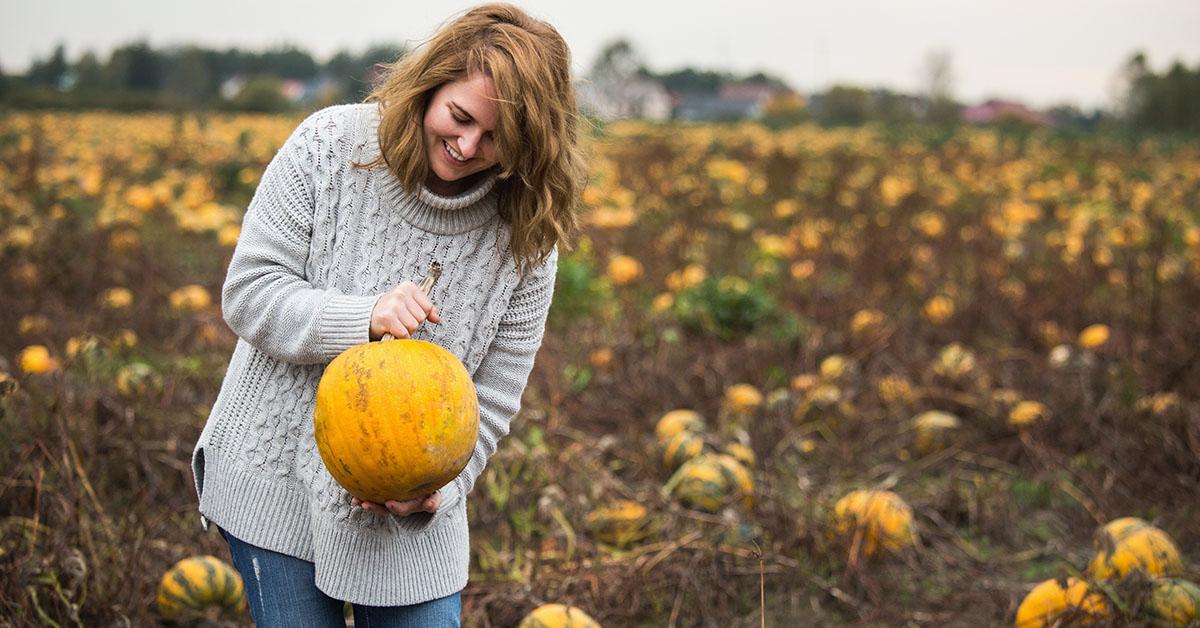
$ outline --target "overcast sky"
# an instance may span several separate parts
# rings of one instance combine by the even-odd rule
[[[943,50],[951,53],[955,96],[969,103],[989,97],[1017,98],[1039,107],[1068,102],[1087,108],[1110,105],[1117,71],[1135,50],[1146,51],[1152,68],[1162,71],[1176,58],[1192,68],[1200,63],[1200,0],[856,0],[797,2],[758,0],[663,2],[651,0],[598,1],[528,0],[517,4],[557,27],[572,48],[576,72],[582,76],[605,44],[619,37],[629,38],[651,69],[662,71],[688,66],[745,73],[760,70],[775,74],[805,93],[840,82],[917,92],[923,83],[921,70],[930,51]],[[373,42],[414,43],[429,36],[446,18],[476,3],[455,1],[358,0],[344,3],[285,0],[208,0],[201,2],[150,0],[0,0],[0,66],[5,72],[24,71],[35,57],[46,58],[61,41],[71,62],[89,48],[106,60],[114,46],[144,39],[154,47],[190,43],[219,48],[259,49],[284,43],[299,45],[324,61],[340,48],[360,52]]]

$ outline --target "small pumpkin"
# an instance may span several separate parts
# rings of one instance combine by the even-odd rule
[[[933,366],[934,373],[948,380],[961,380],[974,371],[976,364],[976,359],[973,352],[959,343],[955,342],[948,345],[941,350]]]
[[[724,474],[728,485],[727,494],[727,501],[738,503],[744,510],[748,511],[753,507],[754,497],[754,482],[748,467],[731,454],[716,454],[715,459]]]
[[[218,558],[207,555],[186,558],[178,562],[161,577],[156,602],[160,614],[167,619],[179,618],[191,613],[201,613],[210,608],[236,613],[244,611],[246,604],[242,579],[233,567]]]
[[[669,470],[675,470],[688,461],[701,454],[705,448],[705,443],[703,437],[697,433],[690,431],[681,431],[669,439],[664,448],[663,455],[663,464]]]
[[[753,468],[756,463],[756,456],[752,448],[741,443],[733,442],[726,445],[724,449],[725,453],[731,456],[741,463],[747,468]]]
[[[590,512],[585,519],[586,526],[595,539],[610,545],[622,546],[645,537],[649,521],[647,508],[640,503],[629,500],[621,500],[608,507],[599,508]]]
[[[819,366],[819,371],[822,382],[835,384],[846,383],[854,380],[857,376],[860,369],[857,362],[853,358],[840,354],[833,354],[823,359]]]
[[[1161,530],[1149,525],[1139,527],[1133,522],[1128,522],[1129,527],[1116,529],[1118,537],[1102,529],[1097,553],[1089,565],[1089,571],[1095,577],[1101,579],[1122,578],[1137,569],[1149,576],[1172,576],[1181,574],[1184,566],[1179,552],[1171,537]]]
[[[1200,587],[1189,581],[1177,578],[1159,578],[1154,580],[1151,591],[1142,610],[1156,626],[1183,626],[1190,625],[1200,619]]]
[[[684,431],[688,432],[701,433],[705,428],[704,417],[694,410],[686,409],[675,409],[666,413],[657,421],[655,429],[657,441],[665,446],[668,441],[677,434]]]
[[[915,526],[911,508],[897,493],[881,490],[856,490],[842,497],[834,506],[834,532],[847,542],[854,543],[856,538],[863,556],[871,556],[879,550],[897,551],[914,545],[916,541]]]
[[[940,450],[946,447],[950,440],[953,432],[959,428],[960,420],[955,415],[940,411],[927,411],[915,417],[912,421],[915,434],[914,446],[920,454],[929,454]]]
[[[723,407],[728,411],[736,415],[745,415],[758,409],[764,403],[764,395],[754,386],[747,383],[737,383],[726,388],[723,401]]]
[[[370,502],[405,501],[431,493],[454,479],[468,463],[478,437],[479,409],[475,387],[463,364],[452,353],[433,343],[408,338],[367,343],[350,348],[334,359],[326,368],[317,389],[313,433],[321,456],[332,477],[354,496]]]
[[[676,499],[685,506],[708,512],[718,512],[727,505],[736,504],[748,510],[753,504],[753,482],[748,470],[731,456],[723,454],[704,454],[688,461],[679,468],[664,487],[664,492]]]
[[[1108,618],[1110,614],[1107,601],[1102,594],[1088,590],[1087,582],[1074,578],[1067,578],[1065,587],[1058,579],[1046,580],[1033,588],[1023,600],[1017,610],[1015,624],[1017,628],[1038,628],[1062,625],[1087,625]]]
[[[1138,517],[1120,517],[1109,522],[1096,531],[1094,538],[1094,546],[1097,552],[1101,552],[1111,548],[1117,543],[1125,539],[1129,534],[1142,528],[1151,527],[1149,523]]]
[[[533,611],[520,622],[517,628],[600,628],[600,624],[581,609],[571,606],[555,603],[541,605]]]

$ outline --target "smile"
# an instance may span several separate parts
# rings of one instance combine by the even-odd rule
[[[467,162],[467,158],[463,156],[459,153],[444,140],[443,141],[443,145],[447,152],[450,157],[455,161],[459,163]]]

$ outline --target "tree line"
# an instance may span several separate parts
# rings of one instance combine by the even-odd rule
[[[393,62],[405,52],[402,47],[386,44],[372,45],[359,54],[341,50],[324,63],[317,62],[310,53],[291,45],[260,51],[247,51],[236,48],[217,50],[194,46],[173,47],[157,50],[145,42],[135,42],[114,49],[105,61],[90,51],[71,63],[60,44],[48,58],[36,60],[24,75],[7,75],[0,66],[0,105],[18,108],[106,108],[122,110],[149,109],[223,109],[257,111],[278,111],[360,100],[367,95],[380,64]],[[298,81],[311,91],[298,103],[284,94],[284,81]],[[239,79],[232,86],[229,79]]]
[[[0,108],[102,108],[122,110],[149,109],[221,109],[270,112],[312,108],[334,103],[360,101],[369,91],[383,64],[395,61],[407,51],[400,45],[374,44],[360,53],[340,51],[323,63],[293,44],[259,51],[181,46],[155,49],[145,42],[134,42],[116,48],[103,60],[90,50],[71,62],[60,43],[48,58],[37,59],[24,74],[7,74],[0,65]],[[1085,112],[1069,104],[1047,111],[1062,125],[1084,129],[1117,126],[1163,132],[1200,132],[1200,61],[1192,68],[1177,60],[1161,74],[1151,69],[1145,53],[1137,52],[1121,69],[1122,93],[1110,111]],[[963,105],[952,97],[949,57],[933,54],[924,69],[929,85],[923,94],[906,94],[884,88],[838,85],[808,96],[810,106],[798,113],[793,110],[767,113],[785,121],[811,119],[830,124],[857,124],[869,121],[955,123]],[[615,40],[601,51],[589,70],[589,79],[616,80],[632,77],[653,79],[673,94],[715,93],[730,82],[748,82],[787,88],[783,80],[760,72],[744,76],[687,67],[664,72],[652,72],[627,40]],[[286,81],[297,81],[303,94],[284,94]]]

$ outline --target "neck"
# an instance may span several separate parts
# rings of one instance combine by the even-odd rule
[[[442,196],[456,196],[472,188],[489,175],[491,171],[481,171],[460,179],[452,181],[445,181],[439,178],[431,171],[427,177],[424,185],[429,191]]]

